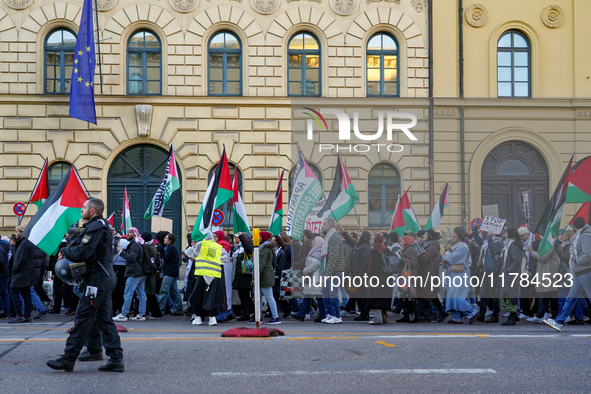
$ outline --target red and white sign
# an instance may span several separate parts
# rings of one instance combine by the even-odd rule
[[[16,216],[20,216],[19,217],[24,215],[26,211],[26,205],[22,202],[16,202],[13,206],[13,211]]]
[[[217,209],[213,212],[211,224],[215,226],[218,226],[222,224],[224,220],[224,215],[222,211],[218,209]]]

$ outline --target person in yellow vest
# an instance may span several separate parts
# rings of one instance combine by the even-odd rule
[[[227,253],[222,246],[213,240],[213,235],[209,232],[205,239],[196,245],[194,249],[198,254],[194,259],[194,274],[196,281],[194,288],[189,298],[194,312],[196,316],[192,324],[197,325],[203,324],[203,319],[208,317],[210,326],[217,325],[216,316],[219,310],[225,306],[225,297],[224,286],[222,276],[222,265],[227,261],[228,257]]]

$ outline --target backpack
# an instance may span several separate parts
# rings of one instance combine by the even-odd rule
[[[143,254],[142,258],[139,264],[140,264],[142,270],[145,275],[152,275],[156,274],[158,270],[156,265],[154,257],[150,254],[146,248],[142,246]]]
[[[386,249],[382,255],[382,259],[384,264],[383,267],[384,273],[385,273],[390,275],[395,273],[398,271],[399,259],[397,255],[393,253],[388,249]]]

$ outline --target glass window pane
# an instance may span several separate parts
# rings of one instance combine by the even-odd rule
[[[129,79],[132,80],[136,81],[138,80],[142,80],[143,76],[143,71],[141,67],[130,67],[129,70]]]
[[[289,85],[289,94],[292,95],[302,95],[302,83],[300,82],[290,82]]]
[[[221,67],[223,64],[223,55],[219,54],[210,54],[209,56],[210,62],[210,66],[217,66]]]
[[[527,48],[528,46],[528,44],[525,38],[519,34],[515,33],[513,34],[514,40],[514,47],[519,48]]]
[[[498,47],[504,47],[508,48],[511,47],[511,34],[506,34],[499,40]]]
[[[129,53],[129,66],[132,67],[141,67],[142,65],[142,54],[140,53]]]
[[[209,48],[214,49],[222,49],[224,46],[224,33],[218,33],[211,39],[210,43]]]
[[[523,66],[527,67],[528,65],[528,53],[526,52],[517,52],[515,53],[514,54],[514,65],[517,66]]]
[[[381,50],[382,48],[382,36],[383,35],[379,34],[371,38],[369,42],[368,41],[367,49],[370,50]]]
[[[69,93],[70,91],[70,85],[71,85],[70,81],[71,81],[70,79],[66,79],[65,82],[65,93]]]
[[[518,97],[528,97],[529,95],[529,84],[527,83],[515,83],[515,96]]]
[[[511,68],[509,67],[498,67],[498,81],[506,81],[510,82],[511,80]]]
[[[76,36],[72,33],[70,31],[64,30],[63,33],[63,45],[69,50],[74,50],[76,42]]]
[[[239,81],[240,79],[240,68],[229,68],[231,67],[227,68],[227,80],[230,81]]]
[[[291,40],[289,45],[289,49],[303,49],[304,47],[304,35],[302,34],[297,34],[299,35],[295,35]]]
[[[380,69],[368,69],[368,81],[380,81]]]
[[[383,172],[384,180],[387,181],[396,181],[398,180],[398,176],[394,168],[391,167],[386,165],[383,165]]]
[[[509,97],[512,96],[512,84],[510,83],[498,83],[498,96],[505,96]]]
[[[380,93],[380,83],[378,82],[368,82],[367,87],[367,94],[370,95],[379,95]]]
[[[369,186],[368,193],[368,198],[371,199],[377,199],[381,200],[381,186]],[[381,180],[381,175],[380,178]]]
[[[146,65],[149,66],[155,66],[159,67],[160,65],[160,53],[146,53]]]
[[[395,69],[385,69],[384,72],[384,80],[387,81],[396,81],[397,79],[397,70]]]
[[[301,67],[302,65],[302,56],[300,55],[289,55],[289,66],[292,67]]]
[[[150,80],[155,80],[159,81],[161,76],[160,75],[160,68],[158,67],[148,67],[147,70],[147,79]]]
[[[380,56],[369,55],[368,57],[367,55],[367,67],[380,67]]]
[[[386,198],[390,199],[394,204],[397,199],[398,191],[398,188],[395,186],[385,186],[385,188]],[[391,207],[391,203],[386,203],[387,208]]]
[[[209,76],[210,80],[222,81],[223,79],[223,69],[221,68],[217,68],[211,67],[209,72]]]
[[[69,79],[70,77],[71,79],[72,75],[73,68],[70,64],[69,66],[66,66],[64,72],[64,77]],[[78,74],[82,74],[80,72],[80,70]]]
[[[158,80],[156,81],[148,81],[147,84],[147,94],[160,94],[160,81]]]
[[[318,44],[315,38],[308,34],[304,34],[303,36],[304,38],[304,49],[307,50],[317,50],[318,48]]]
[[[46,41],[46,46],[49,47],[54,47],[58,46],[62,44],[62,30],[57,30],[50,34]]]
[[[240,65],[240,56],[239,54],[233,55],[228,54],[227,57],[227,66],[232,67],[239,67]]]
[[[389,83],[384,83],[384,94],[387,95],[396,95],[398,94],[397,89],[397,83],[393,82],[387,82]]]
[[[383,174],[382,170],[383,166],[379,165],[378,165],[371,170],[369,174],[368,180],[372,180],[381,181],[383,178]]]
[[[223,94],[223,82],[220,82],[210,81],[209,86],[209,93],[212,94],[220,95]]]
[[[306,80],[309,81],[319,81],[319,70],[317,69],[307,69],[306,72]]]
[[[60,76],[59,71],[59,66],[47,66],[46,71],[47,78],[55,78]]]
[[[227,94],[234,95],[239,95],[240,93],[240,82],[227,82]]]
[[[516,81],[523,82],[527,82],[528,80],[528,68],[522,67],[516,67],[514,70],[514,80]]]
[[[373,199],[369,199],[368,203],[370,212],[371,211],[381,211],[381,200]]]
[[[503,52],[499,51],[498,54],[498,66],[511,66],[511,53],[509,52]]]
[[[52,93],[56,92],[56,81],[52,79],[47,79],[46,82],[46,92],[48,93]]]
[[[157,37],[154,34],[150,32],[145,32],[145,47],[148,48],[160,48],[160,44]]]
[[[396,50],[397,48],[396,44],[392,37],[391,37],[387,35],[383,35],[383,49],[386,50]]]
[[[240,45],[238,40],[234,35],[227,33],[225,35],[225,48],[228,49],[240,49]]]
[[[315,55],[307,55],[306,58],[306,66],[308,67],[312,67],[316,68],[319,67],[319,57]]]
[[[144,32],[139,32],[135,34],[130,38],[128,46],[134,48],[143,47],[144,36]]]
[[[112,166],[110,172],[110,177],[114,179],[140,179],[140,174],[133,170],[133,168],[128,165],[123,159],[119,158],[115,162]]]
[[[306,82],[306,95],[315,96],[319,95],[319,83],[317,82]]]
[[[300,68],[290,68],[289,71],[289,80],[292,81],[301,81],[302,77],[302,72]]]
[[[384,67],[389,68],[396,68],[397,66],[397,56],[384,56]]]
[[[60,53],[58,52],[46,52],[46,62],[49,66],[51,64],[55,64],[59,65],[60,61]]]

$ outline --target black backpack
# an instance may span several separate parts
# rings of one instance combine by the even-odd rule
[[[158,270],[155,261],[154,257],[150,254],[146,248],[142,246],[143,254],[141,261],[140,260],[140,265],[144,274],[147,275],[152,275],[156,274]]]

